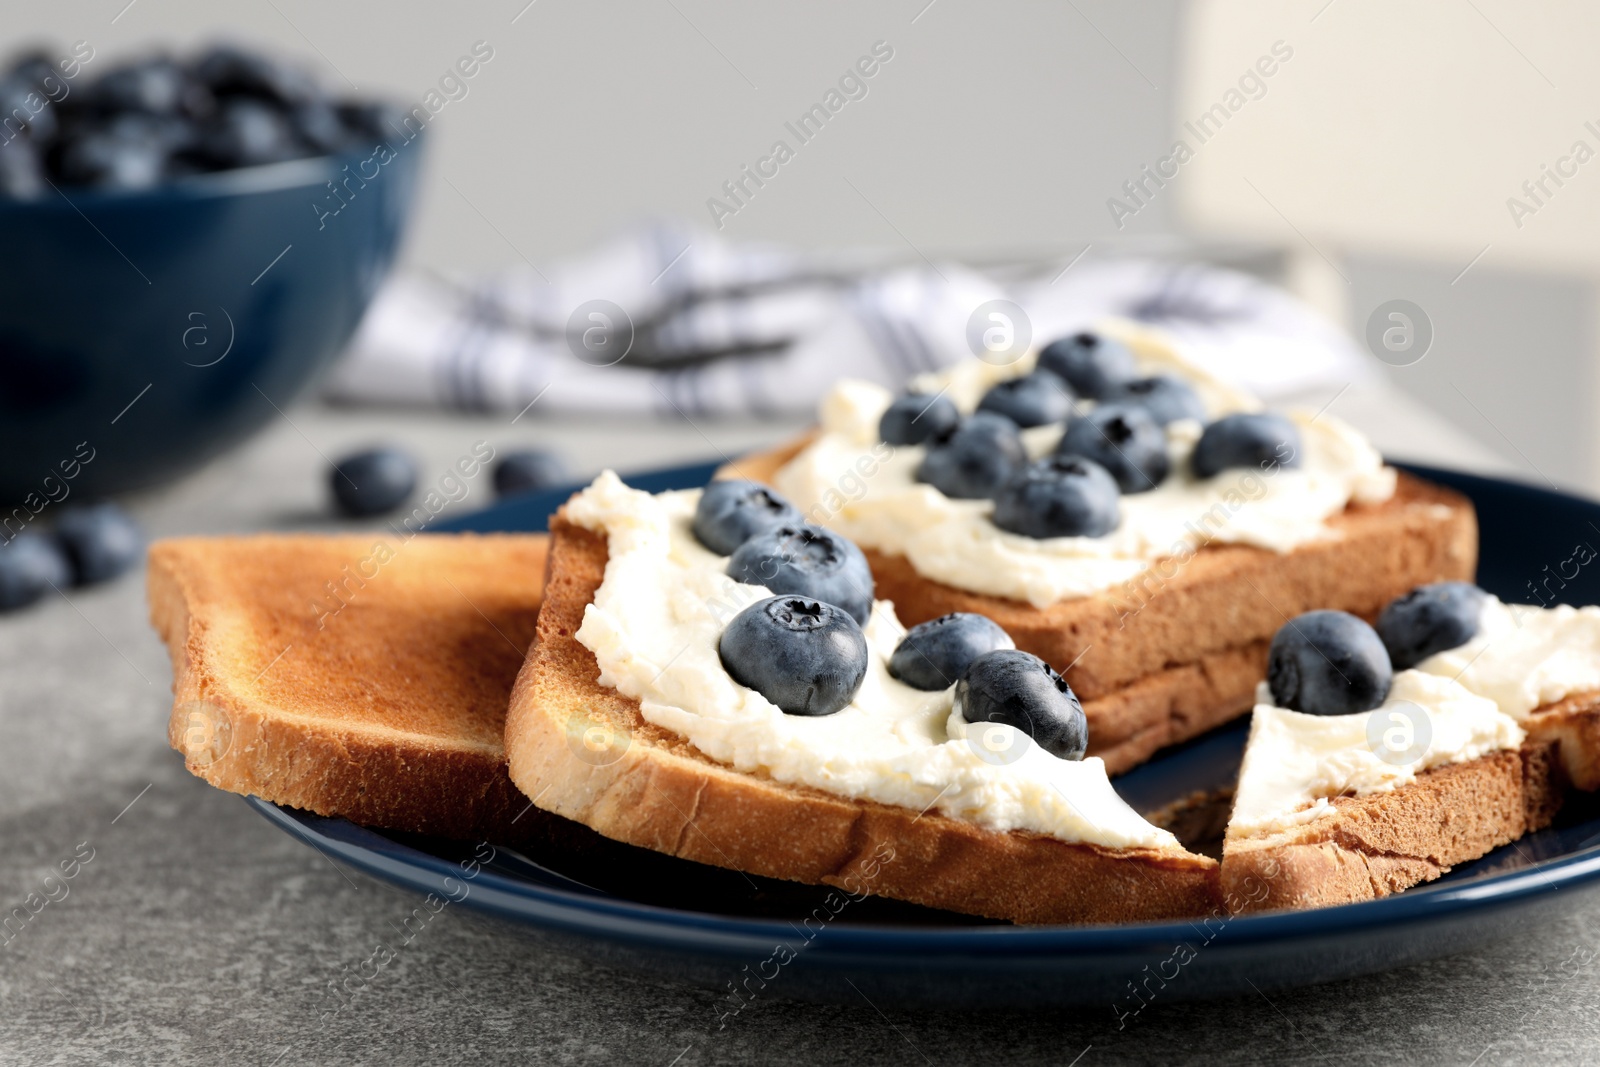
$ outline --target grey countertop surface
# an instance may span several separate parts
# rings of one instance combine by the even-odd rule
[[[20,907],[62,861],[93,855],[46,905],[0,943],[0,1063],[148,1062],[194,1064],[510,1062],[668,1064],[749,1063],[1180,1062],[1591,1063],[1600,1029],[1600,907],[1588,905],[1530,935],[1441,961],[1336,984],[1217,1002],[1155,1003],[1120,1031],[1110,1006],[1017,1012],[882,1011],[863,1001],[833,1005],[758,1000],[719,1031],[718,991],[602,964],[576,951],[537,945],[510,926],[448,908],[342,1013],[319,1020],[326,983],[365,957],[418,902],[287,838],[234,797],[192,779],[165,741],[171,678],[164,652],[147,624],[141,579],[78,591],[0,621],[0,911]],[[536,441],[557,442],[583,471],[697,460],[780,439],[798,423],[621,424],[602,420],[542,421],[342,412],[308,405],[182,483],[131,502],[153,534],[335,528],[323,505],[323,457],[368,440],[405,440],[439,474],[478,439],[504,448]],[[1399,456],[1516,473],[1502,458],[1389,394],[1353,389],[1333,407]],[[489,502],[479,495],[452,507],[465,510]]]

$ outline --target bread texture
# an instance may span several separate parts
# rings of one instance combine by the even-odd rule
[[[1600,692],[1581,692],[1536,709],[1521,723],[1531,742],[1551,742],[1555,744],[1563,772],[1574,788],[1588,792],[1600,788]]]
[[[1231,911],[1242,912],[1330,906],[1386,896],[1430,880],[1548,824],[1559,809],[1566,782],[1551,742],[1532,742],[1520,749],[1424,771],[1414,781],[1389,792],[1333,799],[1334,813],[1287,830],[1225,841],[1221,875],[1224,898]]]
[[[1061,668],[1079,698],[1091,702],[1176,665],[1199,664],[1206,658],[1268,641],[1287,619],[1314,609],[1345,610],[1370,620],[1395,597],[1419,585],[1446,580],[1472,580],[1477,564],[1477,524],[1472,504],[1461,495],[1401,473],[1394,497],[1379,505],[1353,504],[1328,523],[1334,535],[1283,554],[1247,545],[1212,543],[1180,565],[1176,557],[1111,590],[1038,608],[1023,602],[962,590],[920,576],[907,559],[862,546],[875,578],[877,597],[893,601],[900,619],[909,626],[952,612],[974,612],[991,618],[1009,633],[1018,646]],[[767,482],[811,440],[808,434],[775,450],[739,459],[718,473]]]
[[[1265,675],[1269,642],[1260,641],[1208,654],[1196,662],[1166,668],[1107,695],[1082,701],[1089,729],[1088,754],[1103,758],[1111,775],[1121,774],[1142,764],[1163,748],[1189,740],[1241,716],[1254,706],[1257,683]]]
[[[503,724],[511,687],[531,642],[542,597],[547,538],[542,535],[373,535],[194,538],[157,542],[149,552],[148,589],[152,621],[172,655],[175,700],[168,736],[191,772],[219,788],[366,825],[469,839],[511,840],[534,829],[539,817],[517,818],[529,805],[505,775]]]
[[[1021,832],[1000,833],[945,816],[849,798],[733,770],[704,756],[679,736],[646,722],[635,701],[599,683],[597,661],[574,636],[604,576],[608,553],[605,536],[570,523],[562,511],[553,520],[548,584],[533,649],[516,683],[506,724],[506,748],[512,781],[539,806],[590,827],[606,837],[711,865],[1022,923],[1108,923],[1208,914],[1219,905],[1217,863],[1180,848],[1114,850]]]

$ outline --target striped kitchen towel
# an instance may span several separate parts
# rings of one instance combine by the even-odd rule
[[[381,290],[327,388],[330,399],[346,403],[439,407],[473,411],[690,415],[753,415],[810,411],[835,379],[848,375],[898,387],[912,376],[973,356],[997,300],[1010,303],[1005,321],[1025,335],[1015,343],[1040,345],[1114,314],[1162,327],[1219,375],[1270,399],[1360,379],[1369,371],[1348,337],[1290,296],[1254,277],[1206,265],[1118,257],[1045,264],[998,279],[954,263],[896,264],[865,253],[815,253],[756,243],[731,243],[687,227],[654,224],[540,275],[531,267],[507,270],[463,285],[423,273],[399,274]]]

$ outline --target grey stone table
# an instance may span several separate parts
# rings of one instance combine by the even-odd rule
[[[758,1001],[718,1031],[718,994],[536,945],[513,929],[455,908],[441,912],[356,1001],[328,1022],[319,1021],[326,984],[365,957],[418,902],[290,840],[232,797],[191,778],[164,741],[171,680],[164,653],[147,626],[141,581],[135,577],[0,620],[0,912],[21,906],[31,893],[50,900],[0,944],[0,1063],[142,1062],[192,1064],[517,1062],[635,1064],[1074,1062],[1430,1062],[1467,1064],[1592,1062],[1600,1028],[1600,910],[1589,909],[1518,942],[1361,980],[1209,1004],[1155,1003],[1119,1032],[1109,1008],[974,1014]],[[255,441],[173,488],[131,502],[154,534],[330,527],[322,499],[323,457],[368,440],[403,439],[439,474],[478,439],[502,448],[537,441],[558,442],[584,469],[695,460],[779,439],[793,424],[546,422],[359,414],[303,406]],[[1350,390],[1334,407],[1398,455],[1507,470],[1500,457],[1386,394]],[[488,502],[480,484],[456,510]]]

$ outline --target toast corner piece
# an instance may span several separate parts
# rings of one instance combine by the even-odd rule
[[[1435,879],[1459,864],[1469,862],[1550,823],[1560,806],[1566,786],[1553,743],[1538,743],[1423,772],[1413,781],[1390,792],[1336,799],[1334,813],[1287,830],[1225,841],[1220,878],[1225,906],[1233,913],[1315,908],[1380,898]]]
[[[601,684],[595,656],[574,637],[604,575],[608,547],[604,536],[574,525],[559,513],[552,522],[550,576],[533,649],[516,682],[506,723],[506,748],[511,779],[537,806],[575,820],[612,839],[709,865],[913,902],[925,906],[1023,923],[1107,923],[1208,915],[1220,908],[1217,862],[1178,848],[1116,851],[1021,833],[997,833],[954,819],[778,783],[712,762],[678,737],[645,721],[636,702]]]
[[[527,805],[505,775],[501,742],[503,704],[523,655],[506,634],[528,643],[540,600],[545,538],[533,536],[422,535],[402,545],[376,578],[370,575],[326,626],[308,606],[327,596],[323,585],[372,553],[374,536],[265,535],[161,540],[150,547],[147,586],[151,620],[172,657],[174,703],[166,732],[192,774],[220,789],[371,826],[468,839],[539,832],[529,820],[513,829],[514,816]]]

